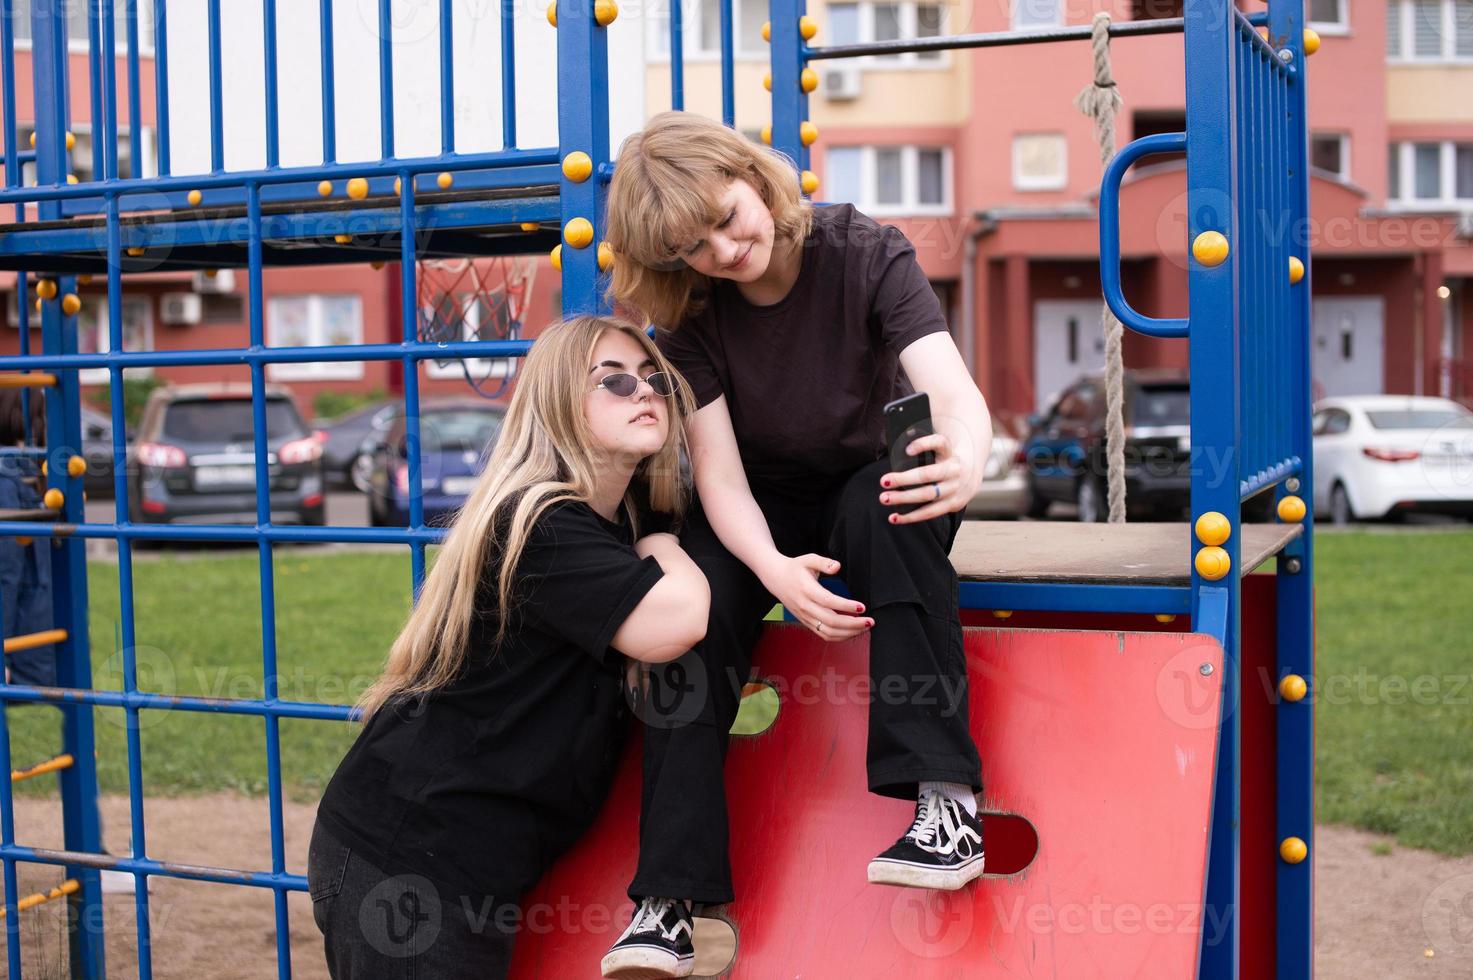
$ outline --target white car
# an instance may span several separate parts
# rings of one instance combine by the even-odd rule
[[[1358,519],[1397,517],[1412,512],[1473,516],[1473,413],[1459,403],[1439,397],[1392,395],[1328,397],[1315,404],[1313,419],[1313,498],[1316,511],[1338,525]]]
[[[1027,483],[1024,465],[1016,460],[1019,443],[997,417],[993,416],[993,441],[984,473],[983,483],[966,508],[964,516],[972,518],[1017,518],[1026,513],[1031,495]]]

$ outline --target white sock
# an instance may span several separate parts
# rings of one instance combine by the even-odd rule
[[[919,786],[919,794],[934,791],[956,802],[964,808],[970,816],[975,816],[977,811],[975,794],[969,786],[960,783],[937,781],[920,781]]]

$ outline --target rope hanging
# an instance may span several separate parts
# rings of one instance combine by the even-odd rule
[[[1106,433],[1108,460],[1108,511],[1110,523],[1124,523],[1126,514],[1124,460],[1122,325],[1109,309],[1108,304],[1102,304],[1102,325],[1105,341],[1106,369]],[[1109,43],[1110,14],[1100,10],[1093,17],[1091,44],[1095,80],[1076,97],[1075,106],[1093,120],[1095,135],[1100,145],[1102,164],[1108,165],[1116,151],[1115,117],[1123,102],[1113,79]]]

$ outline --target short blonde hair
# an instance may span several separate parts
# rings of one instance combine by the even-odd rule
[[[720,201],[731,179],[747,180],[772,213],[777,243],[805,239],[811,226],[811,206],[801,197],[797,172],[789,159],[714,121],[691,113],[672,111],[652,117],[645,129],[628,137],[621,146],[608,196],[606,236],[617,257],[608,291],[611,301],[663,327],[674,329],[684,319],[700,311],[710,280],[686,266],[678,248],[700,237],[721,220]]]

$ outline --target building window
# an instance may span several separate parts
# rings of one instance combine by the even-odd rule
[[[91,4],[76,0],[67,0],[64,4],[67,22],[68,49],[73,52],[87,52],[89,39],[88,12]],[[18,47],[29,48],[32,40],[32,0],[13,0],[11,7],[15,38]],[[151,56],[153,52],[154,25],[152,0],[136,0],[140,56]],[[115,47],[119,55],[127,54],[127,0],[114,0]],[[99,23],[99,43],[101,38],[101,24]]]
[[[78,353],[106,353],[111,351],[107,296],[88,295],[82,297],[82,306],[77,315]],[[123,351],[144,351],[153,349],[153,330],[152,299],[147,296],[125,296],[121,297]],[[109,383],[110,371],[106,367],[79,370],[79,383],[91,385]],[[151,369],[129,369],[130,377],[151,374]],[[32,324],[39,325],[40,317],[32,317]]]
[[[1321,133],[1310,136],[1310,157],[1311,167],[1333,176],[1342,181],[1349,181],[1349,138],[1346,134],[1334,133]]]
[[[941,215],[951,213],[952,162],[950,149],[942,147],[891,146],[837,146],[829,149],[825,157],[827,201],[852,203],[870,214],[889,216],[912,215]]]
[[[499,292],[487,295],[473,292],[442,293],[436,302],[425,304],[421,311],[421,322],[434,324],[432,337],[450,342],[494,341],[508,339],[507,329],[510,319],[505,293]],[[426,376],[431,379],[460,378],[483,379],[509,376],[513,370],[513,358],[457,358],[424,361]]]
[[[683,53],[686,58],[703,59],[719,58],[721,52],[720,9],[718,0],[660,0],[645,7],[649,44],[655,58],[668,61],[670,54],[670,3],[681,3]],[[767,4],[758,0],[733,0],[732,6],[734,55],[739,58],[768,58],[768,48],[761,36],[761,26],[767,19]]]
[[[1320,30],[1327,28],[1332,32],[1343,32],[1348,29],[1347,12],[1347,0],[1308,0],[1308,13],[1310,23]]]
[[[1406,204],[1446,208],[1452,207],[1466,208],[1473,199],[1473,143],[1448,141],[1393,142],[1390,147],[1389,162],[1388,199]]]
[[[88,123],[74,123],[71,128],[75,139],[74,147],[69,156],[69,171],[83,183],[98,179],[93,166],[93,127]],[[140,150],[142,158],[141,177],[158,177],[157,161],[158,155],[157,131],[151,126],[144,126],[141,130]],[[132,143],[128,127],[120,127],[118,133],[117,162],[119,178],[126,179],[135,176],[132,165]],[[18,145],[29,148],[34,126],[28,123],[19,126],[17,131]],[[22,180],[24,185],[36,185],[36,164],[32,162],[23,165]]]
[[[1473,0],[1389,0],[1387,10],[1387,60],[1405,62],[1473,62]]]
[[[1015,136],[1013,142],[1013,187],[1018,190],[1055,190],[1065,188],[1067,180],[1067,154],[1065,137],[1061,134],[1026,134]]]
[[[363,342],[363,319],[361,297],[354,295],[299,295],[272,297],[267,304],[266,334],[268,347],[303,347],[357,345]],[[363,377],[363,364],[356,361],[340,362],[276,363],[266,366],[269,379],[283,381],[317,379],[352,380]]]
[[[1058,0],[1012,0],[1012,11],[1011,26],[1015,30],[1061,26],[1063,22],[1062,3]]]
[[[824,31],[829,44],[837,45],[878,42],[942,36],[948,8],[938,3],[920,3],[907,1],[892,3],[832,3],[827,7]],[[844,60],[893,65],[936,63],[943,60],[945,51],[929,51],[884,55]]]

